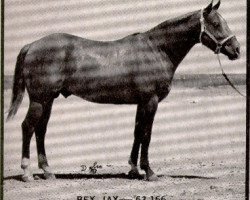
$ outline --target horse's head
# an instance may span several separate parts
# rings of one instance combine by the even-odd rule
[[[220,0],[219,0],[217,4],[213,6],[213,0],[205,9],[201,10],[201,17],[200,19],[201,25],[200,42],[212,50],[216,53],[220,53],[220,52],[227,56],[230,60],[234,60],[239,58],[240,56],[240,45],[235,36],[233,35],[226,22],[217,11],[220,5]]]

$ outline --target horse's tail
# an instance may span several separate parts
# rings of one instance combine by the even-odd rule
[[[25,84],[23,74],[23,68],[24,60],[29,48],[29,45],[25,45],[21,50],[17,58],[17,60],[15,70],[13,85],[12,93],[12,97],[10,106],[7,118],[7,122],[10,118],[13,118],[17,111],[22,101],[24,94],[25,88]]]

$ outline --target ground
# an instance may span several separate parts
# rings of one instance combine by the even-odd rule
[[[229,87],[223,86],[219,87],[195,88],[173,88],[169,96],[159,105],[154,124],[149,154],[151,165],[159,177],[158,182],[148,182],[144,180],[129,180],[126,173],[131,169],[127,163],[133,140],[134,119],[136,107],[125,105],[103,105],[90,103],[75,97],[64,98],[60,96],[54,104],[46,138],[46,148],[50,166],[55,170],[57,180],[44,180],[37,167],[36,148],[33,136],[31,147],[31,166],[37,180],[26,184],[20,180],[22,172],[20,168],[21,148],[21,132],[20,125],[28,108],[28,99],[26,94],[23,102],[16,116],[12,121],[5,123],[4,134],[4,199],[42,199],[77,199],[77,196],[95,196],[95,200],[101,199],[108,196],[119,196],[119,198],[142,200],[144,195],[147,200],[182,200],[194,199],[237,200],[244,199],[245,161],[245,133],[246,115],[245,100]],[[5,90],[4,108],[7,112],[11,94],[11,90]],[[239,89],[244,92],[245,87],[240,85]],[[93,166],[97,166],[96,171],[89,169]]]

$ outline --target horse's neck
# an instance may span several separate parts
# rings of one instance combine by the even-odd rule
[[[176,70],[177,67],[187,54],[194,45],[199,42],[200,27],[199,16],[198,12],[194,12],[181,17],[171,20],[166,21],[152,29],[148,32],[151,39],[158,49],[160,51],[166,53],[174,65]]]

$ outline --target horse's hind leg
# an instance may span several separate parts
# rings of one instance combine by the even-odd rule
[[[131,164],[131,169],[128,174],[130,178],[141,178],[141,176],[137,168],[138,158],[139,151],[141,143],[141,136],[142,132],[141,127],[142,127],[140,119],[143,111],[141,106],[139,105],[138,104],[137,110],[135,123],[134,138],[133,146],[131,152],[130,158],[129,161],[130,166]]]
[[[141,153],[140,166],[142,170],[145,170],[147,180],[152,181],[157,180],[157,177],[151,169],[149,165],[148,156],[148,150],[151,138],[151,134],[154,118],[155,114],[157,110],[158,104],[158,98],[157,96],[153,96],[145,105],[144,103],[143,109],[144,113],[139,120],[142,126],[141,129],[142,129],[141,148]]]
[[[45,140],[45,136],[47,128],[47,125],[50,117],[52,105],[54,99],[50,101],[50,102],[43,106],[43,112],[42,116],[39,121],[35,129],[36,141],[37,145],[38,161],[38,167],[44,171],[44,175],[46,179],[54,179],[55,177],[55,176],[52,172],[48,164],[47,158],[46,156],[44,140]]]
[[[32,174],[30,170],[30,142],[35,129],[36,125],[41,117],[43,112],[43,109],[41,104],[36,102],[32,102],[31,100],[29,107],[28,112],[22,124],[22,133],[23,137],[22,152],[22,156],[21,167],[24,171],[22,178],[25,182],[33,180],[33,178]]]

